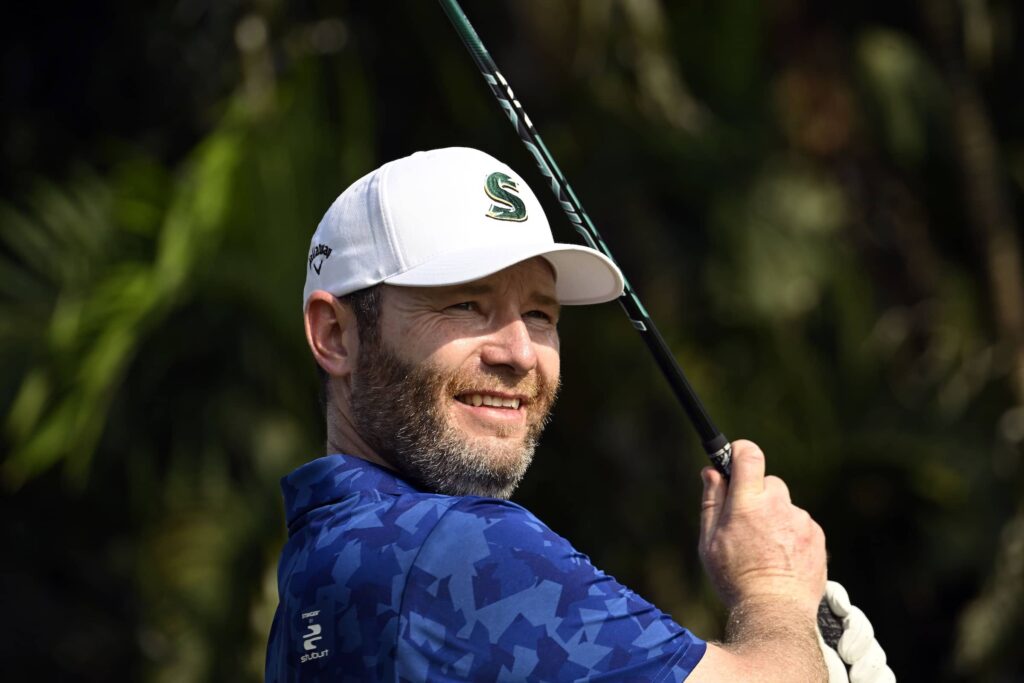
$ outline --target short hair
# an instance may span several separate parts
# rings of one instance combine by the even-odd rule
[[[374,344],[379,343],[380,331],[380,319],[382,295],[382,289],[380,283],[372,286],[352,292],[337,298],[352,310],[356,321],[356,327],[361,344]],[[319,364],[315,363],[316,370],[319,378],[319,402],[326,421],[328,404],[328,389],[329,375]]]

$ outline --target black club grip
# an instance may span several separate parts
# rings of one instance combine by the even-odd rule
[[[828,604],[827,600],[823,597],[818,609],[817,622],[819,630],[825,643],[832,649],[837,650],[839,640],[843,633],[844,629],[842,621],[832,611]]]

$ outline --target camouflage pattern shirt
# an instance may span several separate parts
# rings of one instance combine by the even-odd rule
[[[266,663],[266,681],[474,681],[683,681],[704,655],[706,644],[647,602],[592,565],[588,559],[521,506],[503,500],[475,497],[452,497],[422,492],[387,470],[356,457],[332,454],[304,465],[282,480],[289,536],[278,569],[279,604],[270,635]]]

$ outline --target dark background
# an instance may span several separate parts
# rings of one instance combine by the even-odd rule
[[[812,3],[806,0],[467,2],[465,9],[720,426],[732,437],[753,438],[829,535],[830,570],[868,615],[901,681],[1024,681],[1024,300],[1020,216],[1024,185],[1024,12],[1011,0]],[[36,3],[8,9],[0,26],[0,398],[1,414],[0,658],[7,680],[258,680],[276,598],[275,563],[285,534],[277,479],[323,450],[315,374],[301,333],[300,296],[308,239],[327,205],[352,181],[384,161],[425,148],[464,144],[489,151],[519,170],[545,202],[558,239],[577,240],[437,4],[429,2],[181,2]],[[534,466],[516,498],[604,568],[703,637],[720,638],[723,616],[695,556],[702,451],[640,340],[615,304],[567,311],[562,328],[564,391]]]

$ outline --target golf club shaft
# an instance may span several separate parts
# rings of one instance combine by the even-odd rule
[[[497,100],[538,165],[540,172],[548,179],[551,189],[569,220],[590,247],[599,251],[614,262],[614,258],[536,131],[532,123],[457,2],[453,0],[441,0],[442,6],[455,27]],[[731,449],[728,440],[716,427],[645,308],[625,277],[625,288],[618,301],[634,327],[640,334],[689,418],[714,466],[726,476],[730,473]]]
[[[551,189],[569,220],[587,244],[615,262],[614,258],[536,131],[531,121],[456,0],[439,0],[498,102],[536,162],[542,175],[548,179]],[[732,450],[729,441],[715,425],[650,316],[626,278],[619,302],[634,327],[640,334],[685,411],[714,467],[726,477],[730,476]],[[843,631],[842,625],[823,599],[819,607],[818,624],[826,643],[835,648]]]

